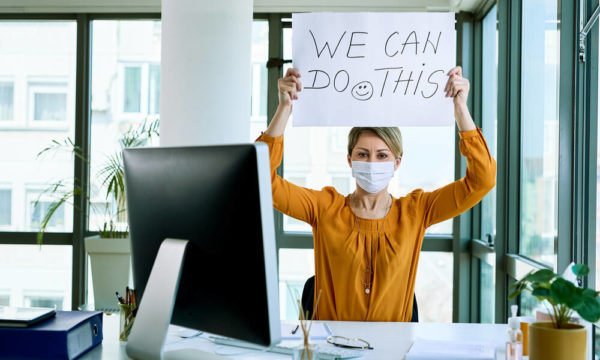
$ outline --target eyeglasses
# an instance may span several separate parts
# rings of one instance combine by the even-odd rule
[[[365,340],[358,338],[349,338],[342,336],[328,336],[326,340],[329,344],[339,347],[343,348],[354,349],[364,349],[373,350],[374,348],[370,346],[369,342]]]

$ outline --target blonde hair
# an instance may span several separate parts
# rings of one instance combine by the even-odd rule
[[[398,127],[353,127],[350,131],[348,137],[348,155],[351,155],[352,151],[356,144],[360,136],[364,132],[372,132],[381,138],[386,144],[389,147],[395,158],[399,158],[403,155],[402,138],[401,133]]]

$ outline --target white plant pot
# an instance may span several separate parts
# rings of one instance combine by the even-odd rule
[[[130,238],[101,238],[97,236],[85,238],[85,249],[90,258],[94,296],[94,306],[96,310],[103,311],[118,311],[118,304],[115,292],[117,291],[124,296],[126,286],[129,286],[130,262]]]

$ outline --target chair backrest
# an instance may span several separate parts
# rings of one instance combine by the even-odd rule
[[[302,294],[301,303],[303,308],[305,312],[308,311],[309,318],[312,317],[312,314],[314,306],[315,280],[315,276],[312,276],[305,282]],[[413,306],[412,313],[411,322],[418,322],[418,308],[417,304],[416,295],[413,295]]]

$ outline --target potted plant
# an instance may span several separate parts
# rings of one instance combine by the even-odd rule
[[[90,191],[71,179],[58,181],[52,184],[42,192],[38,198],[51,196],[53,200],[49,206],[47,212],[42,219],[37,237],[38,244],[42,244],[44,233],[53,216],[60,207],[68,203],[74,206],[75,211],[79,210],[72,200],[77,196],[84,196],[89,204],[90,218],[95,217],[100,225],[91,231],[98,231],[98,235],[91,236],[84,239],[86,252],[90,257],[94,295],[94,305],[97,310],[114,310],[118,309],[114,291],[124,291],[129,282],[130,266],[130,243],[128,235],[122,154],[122,149],[129,147],[139,147],[148,145],[152,140],[158,138],[159,119],[149,120],[147,119],[124,132],[119,140],[119,149],[112,154],[107,155],[99,167],[95,177],[99,185]],[[62,141],[55,140],[38,154],[38,158],[57,151],[68,151],[81,159],[89,166],[89,160],[83,156],[80,148],[76,146],[72,139],[68,138]],[[91,193],[105,200],[100,204],[91,201]]]
[[[529,291],[534,296],[545,304],[552,321],[548,322],[536,322],[529,325],[529,360],[548,360],[561,359],[584,360],[586,355],[586,330],[584,325],[568,322],[575,311],[582,319],[593,323],[600,319],[600,303],[598,299],[599,292],[590,289],[578,287],[561,276],[548,269],[543,269],[531,272],[512,286],[513,292],[508,296],[511,300],[525,290]],[[571,266],[571,270],[577,279],[581,279],[589,274],[589,267],[584,264],[576,264]]]

